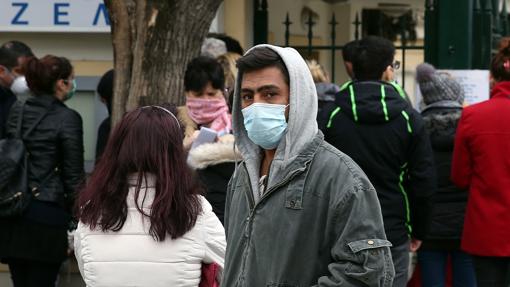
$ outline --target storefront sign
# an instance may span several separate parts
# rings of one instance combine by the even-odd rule
[[[110,22],[105,4],[102,0],[24,0],[0,0],[0,31],[25,32],[110,32]]]

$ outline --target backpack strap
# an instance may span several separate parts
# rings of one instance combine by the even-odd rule
[[[49,105],[51,106],[47,108],[44,113],[43,113],[38,117],[34,123],[23,135],[22,139],[25,139],[36,127],[40,122],[48,113],[52,105]],[[20,114],[20,118],[22,118],[25,104],[23,104],[21,113]],[[19,118],[18,120],[18,124],[20,122]],[[21,134],[21,129],[20,132]]]

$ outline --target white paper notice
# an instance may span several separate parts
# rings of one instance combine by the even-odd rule
[[[449,74],[458,81],[463,88],[465,93],[465,100],[464,105],[466,106],[481,102],[489,99],[490,88],[489,87],[489,70],[438,70],[438,72],[445,72]],[[422,103],[422,98],[417,82],[415,92],[417,106],[414,107],[420,109],[419,105]]]

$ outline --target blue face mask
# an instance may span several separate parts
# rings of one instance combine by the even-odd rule
[[[286,105],[255,103],[242,110],[244,121],[244,125],[247,131],[249,138],[256,144],[264,149],[268,150],[275,149],[278,145],[287,128],[287,124],[285,114]]]

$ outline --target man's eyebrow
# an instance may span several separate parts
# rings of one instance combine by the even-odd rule
[[[263,91],[266,90],[275,90],[273,89],[279,90],[280,88],[278,86],[274,85],[269,84],[271,85],[265,85],[257,88],[257,92]]]
[[[242,87],[241,92],[253,92],[253,89],[247,88],[243,88]]]

